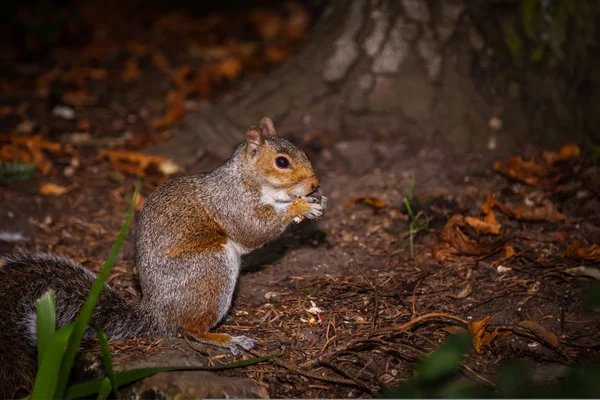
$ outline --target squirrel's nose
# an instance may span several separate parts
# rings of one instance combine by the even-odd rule
[[[317,184],[313,183],[312,182],[311,187],[312,191],[315,191],[319,189],[320,187],[318,183]]]

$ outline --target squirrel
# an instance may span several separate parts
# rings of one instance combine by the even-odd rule
[[[326,210],[327,198],[319,194],[319,179],[304,152],[277,134],[272,119],[263,117],[258,127],[250,126],[245,135],[245,140],[222,166],[210,172],[176,178],[159,185],[150,195],[139,213],[135,241],[135,262],[142,294],[140,303],[127,300],[105,284],[89,324],[102,327],[111,340],[133,337],[175,336],[180,332],[193,340],[229,349],[234,356],[239,354],[238,346],[246,350],[252,349],[257,342],[251,338],[210,332],[228,313],[241,267],[241,256],[275,239],[293,222],[321,217]],[[81,265],[57,254],[38,252],[23,252],[0,258],[0,361],[0,398],[8,397],[19,387],[32,388],[36,370],[36,318],[35,301],[51,288],[55,292],[57,328],[75,320],[96,276]],[[94,331],[89,328],[85,336],[94,337]]]

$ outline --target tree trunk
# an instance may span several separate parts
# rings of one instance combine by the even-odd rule
[[[160,152],[174,158],[185,165],[194,161],[200,152],[207,152],[219,157],[228,157],[233,146],[242,140],[246,127],[257,123],[264,114],[272,117],[280,134],[292,131],[300,135],[307,130],[321,130],[335,136],[373,129],[385,129],[392,134],[413,135],[455,146],[470,147],[487,143],[493,133],[489,127],[490,107],[477,91],[469,72],[472,60],[468,26],[464,19],[465,0],[332,0],[324,10],[306,42],[293,58],[259,82],[244,89],[236,98],[205,111],[186,115],[179,133],[170,141],[160,145]]]

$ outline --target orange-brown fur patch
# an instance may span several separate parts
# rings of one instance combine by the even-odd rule
[[[307,180],[306,184],[309,189],[311,184],[318,185],[318,180],[315,175],[311,165],[300,162],[289,155],[279,153],[265,142],[265,145],[261,146],[260,152],[256,162],[256,169],[264,176],[268,176],[280,183],[280,187],[292,186]],[[290,162],[291,168],[280,169],[276,166],[275,161],[278,156],[286,156]]]
[[[225,283],[225,276],[218,272],[208,270],[207,273],[195,279],[191,280],[186,288],[185,293],[190,297],[190,301],[186,302],[184,308],[179,311],[180,319],[179,324],[185,330],[195,335],[205,332],[216,322],[219,303],[219,299],[224,295],[223,290]]]
[[[196,338],[203,341],[210,342],[217,344],[222,344],[229,343],[232,339],[230,335],[218,333],[200,332],[189,332]]]
[[[178,239],[174,245],[167,250],[168,256],[173,258],[189,256],[207,251],[222,251],[224,246],[227,242],[227,238],[223,229],[208,213],[204,207],[200,204],[190,204],[189,207],[193,208],[193,212],[186,215],[191,215],[180,221],[174,221],[180,230],[180,234]]]

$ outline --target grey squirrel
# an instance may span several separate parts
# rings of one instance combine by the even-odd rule
[[[319,195],[319,180],[304,152],[277,135],[271,118],[263,117],[258,128],[252,125],[246,132],[245,140],[222,166],[211,172],[173,179],[157,187],[148,198],[139,214],[135,242],[135,261],[142,293],[141,303],[129,302],[106,284],[89,323],[102,327],[110,340],[138,336],[174,336],[180,331],[200,342],[227,348],[234,354],[240,353],[237,345],[249,351],[257,342],[247,337],[208,332],[228,313],[241,266],[241,256],[277,238],[291,222],[321,217],[326,209],[327,198]],[[36,351],[35,300],[52,288],[56,294],[57,326],[61,326],[74,321],[96,277],[81,265],[53,253],[24,252],[0,259],[0,398],[10,397],[18,387],[32,388],[36,370]]]

